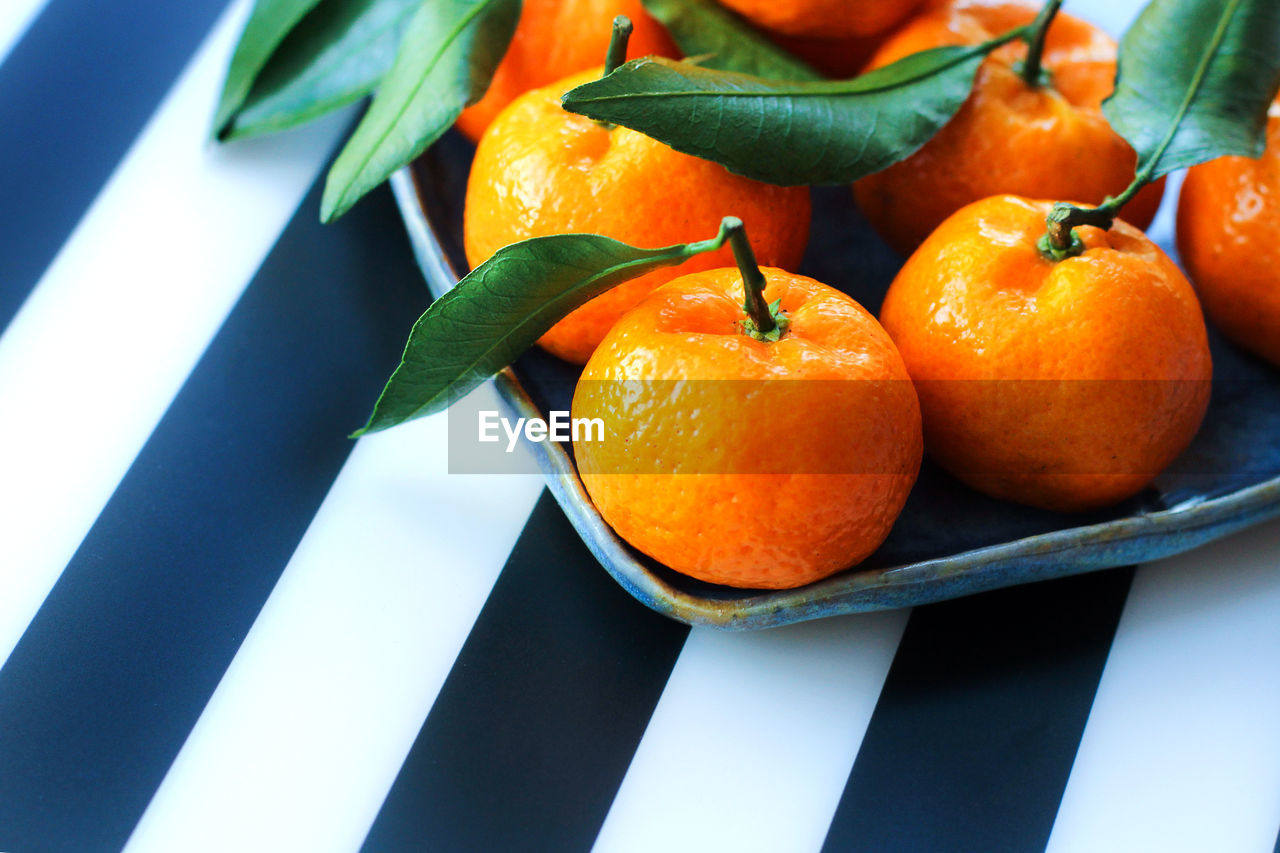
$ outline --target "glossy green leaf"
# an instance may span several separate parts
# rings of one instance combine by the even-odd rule
[[[276,49],[291,31],[321,0],[257,0],[231,59],[214,119],[214,133],[219,136],[249,93],[253,83]]]
[[[716,237],[705,241],[653,249],[637,248],[603,236],[588,234],[557,235],[527,240],[502,248],[431,305],[412,328],[402,360],[387,383],[366,425],[354,435],[377,431],[442,410],[513,361],[565,315],[611,287],[662,267],[679,264],[695,255],[720,248],[726,242],[731,221],[727,220]]]
[[[360,198],[422,152],[452,125],[464,108],[482,97],[510,42],[520,14],[521,0],[425,0],[414,15],[402,40],[392,68],[383,79],[370,108],[330,170],[322,200],[321,218],[328,222],[345,212]]]
[[[1149,179],[1223,155],[1260,156],[1265,143],[1266,111],[1280,85],[1280,3],[1275,0],[1152,0],[1120,42],[1117,89],[1102,107],[1110,123],[1139,152],[1139,174]]]
[[[420,0],[324,0],[282,42],[256,80],[246,100],[223,133],[230,138],[260,135],[299,125],[369,94],[392,65],[398,44]]]
[[[824,76],[770,41],[740,18],[713,0],[643,0],[643,5],[650,14],[664,25],[685,55],[702,57],[698,64],[706,68],[733,71],[774,80],[821,80]]]
[[[880,170],[910,155],[931,138],[958,110],[969,95],[977,69],[988,52],[1013,37],[1009,35],[978,46],[944,47],[918,53],[848,81],[780,82],[658,58],[635,59],[604,78],[575,88],[562,98],[566,109],[592,118],[632,128],[685,153],[720,163],[738,174],[778,185],[844,184]]]

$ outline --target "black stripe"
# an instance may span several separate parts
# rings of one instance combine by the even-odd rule
[[[0,851],[87,851],[117,849],[125,842],[242,641],[353,445],[344,435],[361,423],[386,376],[397,362],[407,331],[425,305],[426,295],[389,193],[382,189],[332,228],[319,225],[317,184],[140,453],[0,673]],[[65,416],[93,418],[70,405]]]
[[[1132,578],[1132,569],[1122,569],[1008,589],[916,609],[912,614],[828,834],[824,850],[926,853],[930,851],[1041,851],[1045,848]]]
[[[0,331],[7,326],[224,7],[228,0],[53,0],[36,19],[0,67],[0,248]]]
[[[588,850],[594,841],[687,635],[688,627],[654,614],[629,597],[597,564],[548,494],[543,493],[450,673],[365,842],[367,853],[425,850]]]

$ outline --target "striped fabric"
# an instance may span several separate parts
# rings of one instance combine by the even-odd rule
[[[486,850],[982,851],[1268,853],[1280,847],[1280,524],[1272,523],[1179,558],[900,612],[841,618],[744,636],[685,627],[638,606],[597,566],[534,476],[447,476],[442,416],[350,443],[426,297],[389,193],[380,190],[333,227],[317,224],[319,182],[352,113],[280,137],[216,147],[206,140],[220,79],[249,0],[6,0],[0,4],[0,605],[0,851],[62,851],[351,851]],[[1119,31],[1137,8],[1133,0],[1072,0],[1069,9]]]

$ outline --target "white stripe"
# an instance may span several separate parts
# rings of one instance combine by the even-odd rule
[[[1272,853],[1280,821],[1280,528],[1279,521],[1137,571],[1047,848],[1053,853],[1129,853],[1133,851],[1244,853]]]
[[[736,634],[696,628],[688,638],[595,844],[596,851],[819,851],[838,804],[903,631],[907,610],[823,620],[759,633]]]
[[[0,7],[0,64],[4,61],[10,51],[22,37],[35,19],[47,4],[48,0],[6,0]]]
[[[543,486],[540,476],[451,476],[445,473],[446,416],[440,415],[359,441],[236,657],[125,848],[130,853],[288,851],[348,853],[359,848]]]
[[[6,658],[178,389],[296,208],[337,139],[345,117],[338,117],[295,134],[219,148],[206,139],[225,64],[250,4],[242,0],[224,14],[0,340],[0,472],[0,519],[6,520],[0,540],[0,662]]]

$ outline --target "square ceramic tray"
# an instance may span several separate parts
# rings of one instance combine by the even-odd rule
[[[1235,348],[1210,331],[1216,380],[1208,416],[1193,446],[1143,494],[1103,512],[1067,516],[1003,502],[975,493],[926,460],[906,508],[885,543],[859,567],[797,589],[778,591],[741,590],[702,583],[674,572],[631,548],[614,534],[592,506],[564,444],[544,443],[534,446],[551,491],[591,551],[622,586],[647,606],[681,621],[733,629],[757,629],[840,614],[912,606],[1013,585],[1157,559],[1186,550],[1280,514],[1280,372]],[[453,286],[467,268],[462,249],[462,211],[472,146],[453,132],[412,165],[393,176],[392,186],[430,292],[437,296]],[[812,239],[801,272],[846,291],[874,313],[901,262],[874,234],[858,212],[846,187],[815,189]],[[567,409],[578,368],[534,349],[496,379],[500,395],[518,416],[543,416],[549,409]]]

